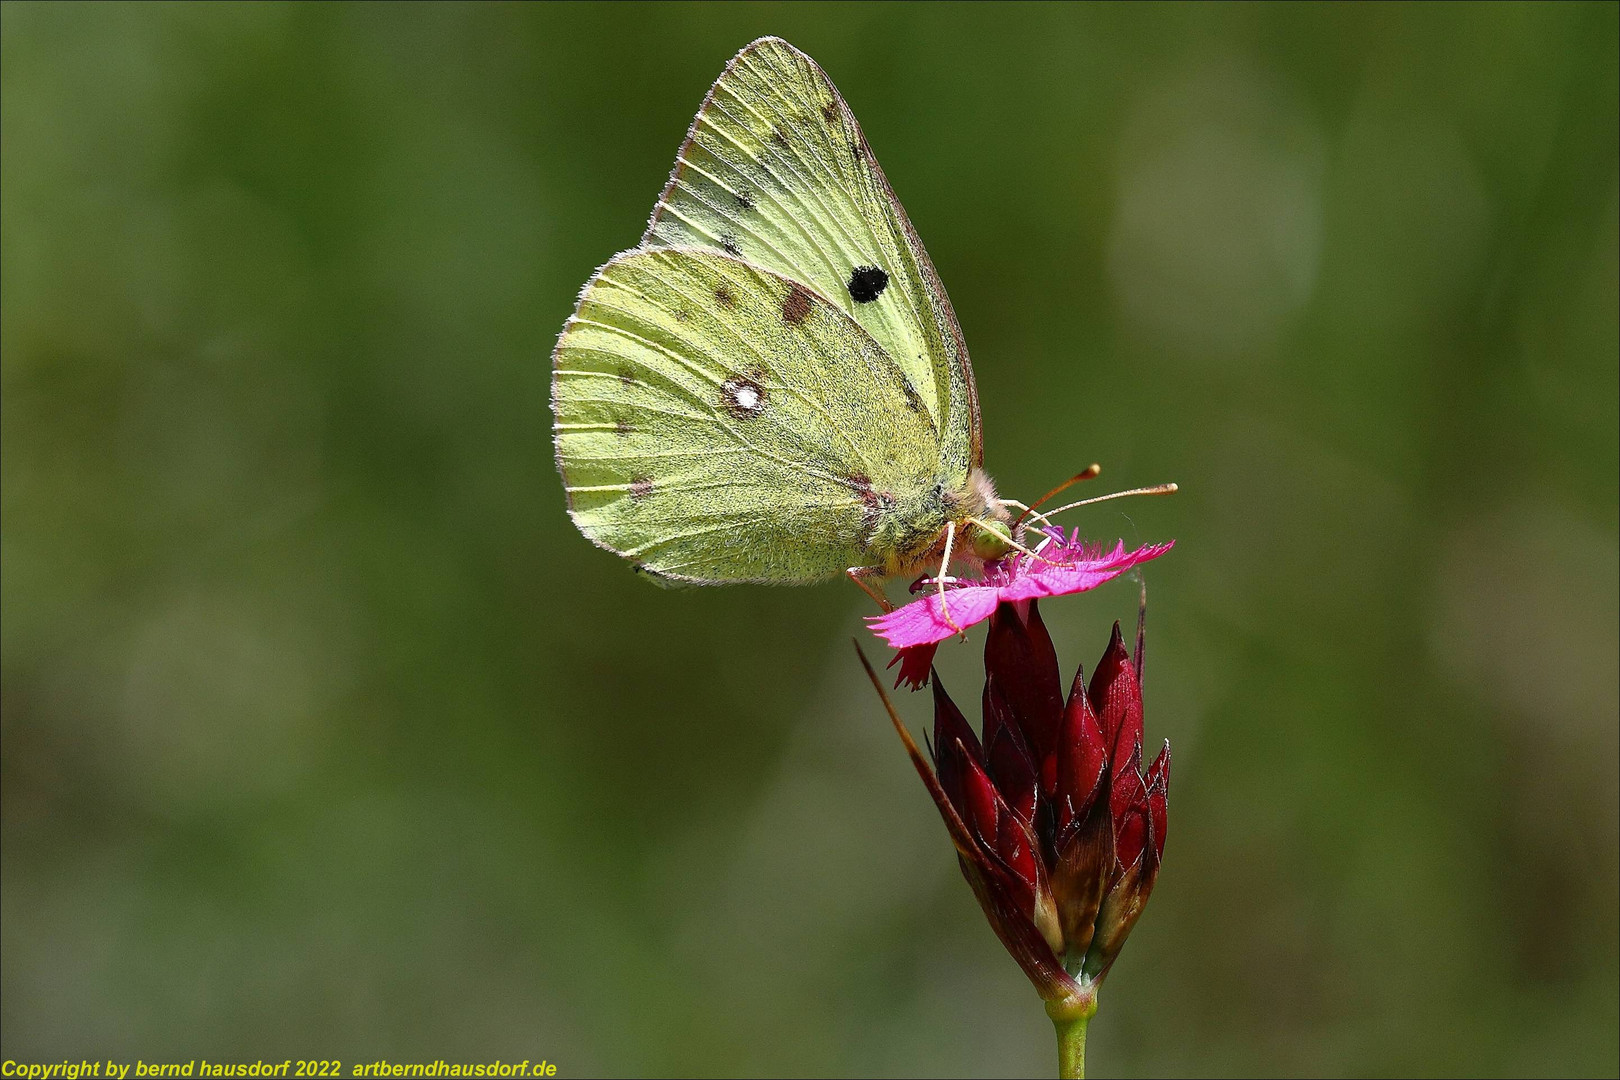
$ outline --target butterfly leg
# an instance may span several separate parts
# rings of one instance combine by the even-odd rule
[[[959,635],[965,636],[965,630],[956,623],[950,614],[946,592],[946,582],[956,529],[955,521],[947,522],[946,535],[943,556],[937,582],[941,613],[946,623]]]
[[[894,611],[894,606],[882,592],[868,583],[865,578],[875,575],[877,569],[870,567],[855,567],[846,569],[846,576],[858,587],[876,602],[882,611],[886,614]]]

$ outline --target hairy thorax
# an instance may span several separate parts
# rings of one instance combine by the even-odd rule
[[[909,494],[878,492],[868,501],[866,549],[873,565],[886,577],[939,570],[951,525],[955,525],[951,546],[953,560],[980,564],[1007,551],[997,529],[986,529],[980,522],[1004,528],[1009,515],[997,497],[992,480],[977,467],[955,483],[944,479],[915,485]]]

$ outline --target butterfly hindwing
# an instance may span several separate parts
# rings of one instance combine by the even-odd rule
[[[575,523],[593,540],[657,574],[691,581],[807,582],[866,563],[881,492],[929,485],[939,473],[939,434],[904,372],[862,326],[816,290],[733,256],[715,251],[667,248],[627,252],[611,261],[589,281],[555,351],[553,394],[558,458]]]
[[[696,116],[642,242],[644,247],[697,246],[729,253],[811,287],[859,323],[905,373],[910,393],[921,399],[940,432],[939,456],[946,473],[962,476],[982,462],[979,418],[971,367],[953,311],[928,256],[870,150],[856,120],[828,77],[810,58],[780,39],[762,38],[743,49],[717,80]]]

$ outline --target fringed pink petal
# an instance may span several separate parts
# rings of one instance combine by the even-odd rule
[[[1070,594],[1095,588],[1140,564],[1165,554],[1174,546],[1174,541],[1146,546],[1127,553],[1121,540],[1112,551],[1105,555],[1098,551],[1085,552],[1077,543],[1054,552],[1051,548],[1041,553],[1042,562],[1023,557],[1012,582],[1000,588],[1000,599],[1014,601]]]
[[[969,586],[949,590],[946,594],[953,626],[944,617],[939,594],[932,590],[917,600],[884,615],[868,619],[874,632],[893,647],[902,649],[944,641],[957,633],[990,617],[998,602],[998,589],[990,586]]]

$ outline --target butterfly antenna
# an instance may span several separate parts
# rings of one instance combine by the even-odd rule
[[[1179,491],[1178,485],[1174,483],[1158,485],[1127,490],[1077,501],[1058,508],[1043,516],[1051,516],[1080,507],[1129,496],[1144,495],[1168,495]]]
[[[1094,463],[1085,469],[1053,488],[1032,504],[1023,507],[1023,511],[1013,523],[1012,529],[1016,530],[1026,517],[1043,505],[1061,493],[1077,483],[1094,478],[1100,474],[1100,464]]]

